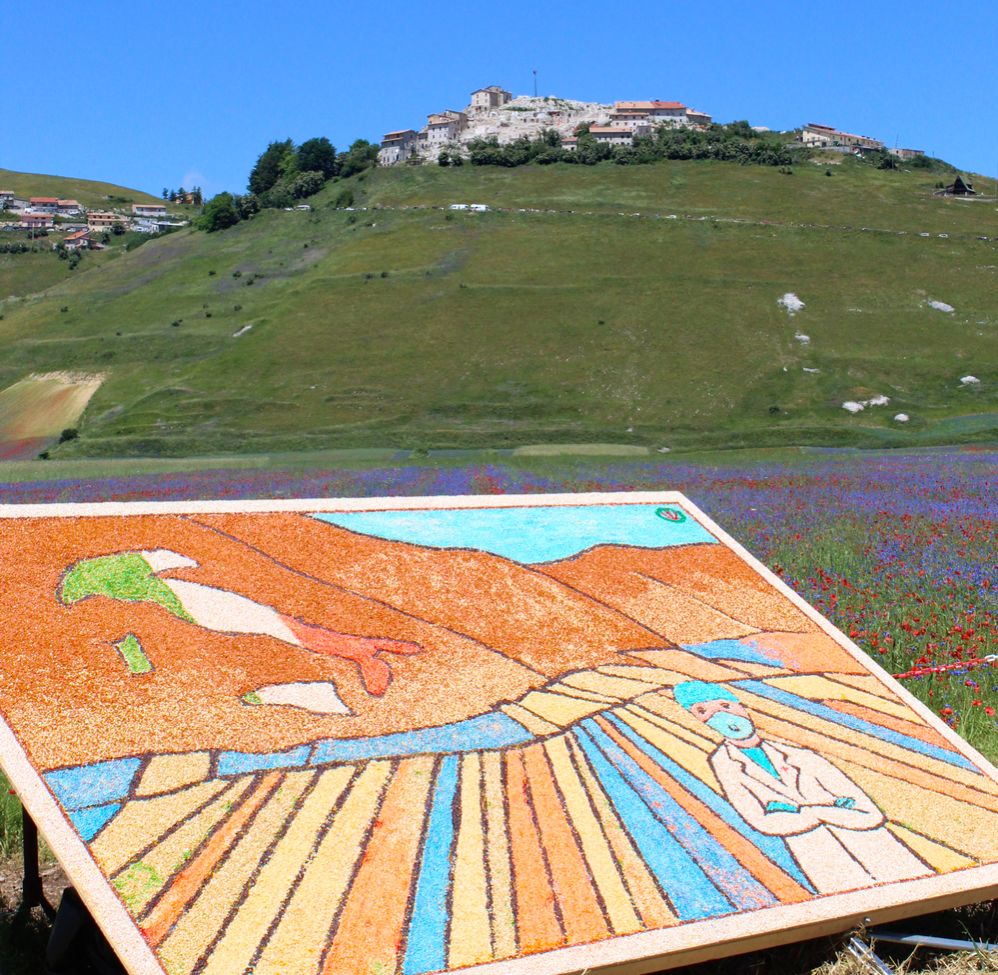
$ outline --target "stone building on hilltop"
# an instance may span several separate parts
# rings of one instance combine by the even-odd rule
[[[494,85],[471,92],[471,102],[469,107],[474,110],[485,111],[501,107],[513,99],[512,94],[499,86]]]
[[[416,154],[419,141],[419,134],[414,129],[405,129],[387,133],[382,138],[378,155],[379,164],[385,166],[395,165],[407,159]]]
[[[883,142],[868,136],[858,135],[841,131],[829,126],[815,123],[808,123],[803,129],[800,138],[803,145],[811,147],[839,148],[854,149],[860,152],[882,151],[886,148]]]

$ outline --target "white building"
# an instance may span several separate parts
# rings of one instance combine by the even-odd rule
[[[466,113],[449,110],[443,112],[429,115],[425,129],[426,144],[429,148],[438,147],[457,138],[468,123]]]
[[[816,147],[844,147],[853,148],[863,151],[885,150],[885,143],[871,137],[844,132],[829,126],[813,123],[809,123],[803,128],[800,140],[805,146]]]
[[[419,137],[415,130],[406,129],[387,133],[382,138],[378,155],[379,165],[386,166],[394,165],[405,160],[415,154],[419,141]]]
[[[610,115],[611,121],[618,124],[637,122],[649,122],[659,124],[688,125],[687,114],[689,109],[679,101],[655,101],[617,101]]]
[[[132,217],[163,217],[167,216],[167,211],[165,206],[161,204],[132,204]]]
[[[646,125],[637,125],[633,126],[590,126],[589,133],[595,141],[613,146],[619,145],[632,146],[635,136],[642,136],[650,133],[650,127]]]

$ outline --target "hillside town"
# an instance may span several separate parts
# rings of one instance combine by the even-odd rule
[[[171,215],[165,204],[156,203],[148,204],[132,203],[128,212],[121,208],[89,209],[76,200],[45,196],[18,197],[14,190],[0,189],[0,214],[7,218],[0,222],[0,229],[9,232],[24,232],[32,238],[56,232],[64,236],[52,246],[69,250],[99,249],[103,247],[102,235],[106,233],[121,233],[127,231],[145,234],[158,234],[187,224],[187,220],[178,220]]]
[[[523,138],[535,139],[547,132],[556,132],[562,148],[569,151],[577,149],[579,132],[586,132],[591,139],[613,146],[632,146],[635,139],[650,135],[660,127],[709,130],[713,117],[676,100],[617,101],[612,104],[579,101],[548,96],[513,96],[511,92],[495,84],[471,92],[469,104],[461,110],[446,109],[429,114],[421,129],[405,128],[383,134],[377,160],[384,167],[411,161],[438,161],[442,152],[462,154],[475,140],[493,140],[502,146]],[[823,124],[807,123],[795,139],[806,147],[830,149],[854,155],[886,151],[904,161],[925,154],[920,149],[888,148],[885,143],[872,137],[852,134]]]

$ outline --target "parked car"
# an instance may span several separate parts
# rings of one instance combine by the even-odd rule
[[[471,204],[469,209],[475,212],[487,212],[491,209],[488,205],[482,204]]]
[[[455,210],[462,211],[470,209],[468,204],[451,204],[449,207],[450,210]]]

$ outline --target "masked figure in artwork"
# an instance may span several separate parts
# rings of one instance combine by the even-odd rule
[[[282,614],[273,608],[231,591],[162,575],[172,570],[198,567],[194,560],[170,550],[159,549],[112,554],[83,560],[70,567],[64,576],[59,592],[61,602],[70,605],[93,596],[102,596],[123,601],[154,603],[180,619],[220,633],[266,635],[315,653],[343,658],[356,664],[365,690],[374,697],[383,695],[391,683],[392,673],[389,663],[381,657],[381,653],[408,655],[420,652],[422,646],[412,642],[344,634]],[[339,707],[323,710],[350,713],[341,702]]]
[[[710,757],[710,764],[729,802],[750,825],[764,834],[783,836],[803,871],[819,893],[827,894],[930,875],[933,871],[889,830],[883,813],[863,790],[835,765],[810,749],[761,738],[748,711],[727,687],[700,681],[689,681],[675,686],[675,700],[697,718],[725,738]]]

